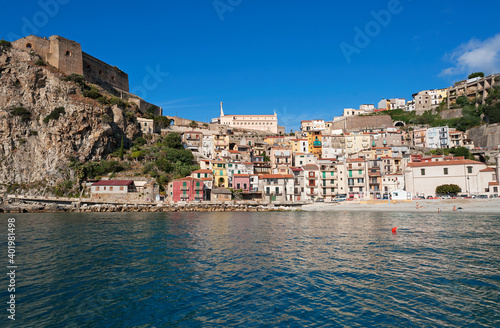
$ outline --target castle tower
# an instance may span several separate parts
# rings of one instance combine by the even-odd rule
[[[223,107],[223,102],[220,102],[220,117],[223,117],[224,116]]]

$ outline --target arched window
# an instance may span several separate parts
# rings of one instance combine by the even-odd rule
[[[27,43],[26,46],[26,48],[31,49],[32,48],[32,44],[31,43]]]
[[[65,55],[68,56],[72,56],[72,55],[71,51],[67,50],[66,49]]]

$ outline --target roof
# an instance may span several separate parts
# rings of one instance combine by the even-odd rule
[[[293,171],[303,171],[303,168],[299,167],[291,167],[289,168]]]
[[[293,176],[291,175],[273,174],[270,174],[266,175],[262,175],[261,178],[264,179],[280,179],[289,178],[293,178]]]
[[[470,160],[451,160],[449,161],[444,161],[424,162],[411,162],[407,164],[407,167],[421,167],[440,166],[456,165],[477,164],[475,165],[480,164],[485,165],[484,163],[476,161]]]
[[[241,153],[239,151],[235,150],[230,150],[227,152],[232,153],[237,153],[235,154]]]
[[[176,181],[192,181],[190,180],[197,181],[201,181],[201,179],[195,178],[189,176],[187,177],[182,178],[174,180],[173,179],[174,183]]]
[[[307,164],[303,166],[303,169],[306,170],[317,170],[319,169],[317,165],[313,164]]]
[[[487,168],[480,170],[480,172],[495,172],[495,169],[491,167],[487,167]]]
[[[496,186],[494,185],[499,185],[499,183],[497,182],[489,182],[490,187],[491,185]]]
[[[199,169],[192,172],[193,173],[208,173],[212,174],[213,173],[212,170],[206,169]]]
[[[247,174],[234,174],[234,177],[248,177],[251,175]]]
[[[132,180],[99,180],[99,181],[92,184],[92,186],[126,186],[134,184],[134,181]]]

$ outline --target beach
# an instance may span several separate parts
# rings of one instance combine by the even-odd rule
[[[377,203],[368,201],[346,201],[335,203],[315,203],[304,205],[301,209],[305,211],[366,211],[389,212],[406,212],[437,213],[439,208],[440,213],[472,213],[495,214],[500,214],[500,198],[478,199],[460,198],[454,199],[423,199],[407,201],[391,201],[390,205],[387,201],[381,201]],[[452,211],[455,206],[457,211]]]

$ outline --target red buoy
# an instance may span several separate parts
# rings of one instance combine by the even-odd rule
[[[397,226],[393,228],[392,229],[392,233],[395,234],[396,232]]]

